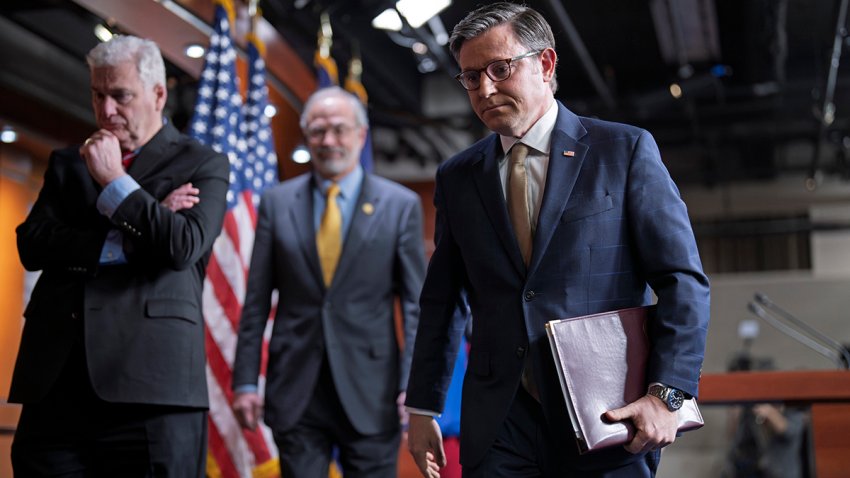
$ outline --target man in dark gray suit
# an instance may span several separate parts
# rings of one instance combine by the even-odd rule
[[[461,69],[458,79],[478,117],[493,133],[440,166],[435,182],[436,244],[422,293],[421,311],[407,400],[410,410],[409,447],[424,476],[436,477],[445,461],[439,429],[431,416],[441,411],[463,325],[453,312],[461,297],[469,298],[474,324],[462,402],[460,455],[464,478],[529,477],[637,478],[654,476],[662,448],[675,440],[678,408],[684,395],[696,396],[709,318],[709,292],[685,206],[650,134],[636,127],[577,116],[555,99],[557,58],[552,31],[545,19],[532,8],[500,1],[474,10],[454,28],[449,45]],[[651,342],[645,396],[620,409],[608,411],[606,419],[633,423],[636,434],[628,445],[579,456],[544,326],[546,321],[650,304],[653,290],[657,298],[657,312],[646,328]]]
[[[333,446],[338,446],[345,477],[395,477],[404,397],[418,315],[418,300],[425,269],[421,204],[417,194],[392,182],[364,172],[359,161],[368,126],[365,108],[356,97],[337,87],[317,91],[306,103],[300,122],[312,156],[313,171],[269,189],[262,197],[234,366],[233,386],[236,393],[233,408],[242,425],[253,429],[261,418],[273,430],[284,476],[305,477],[326,477]],[[264,405],[258,388],[263,332],[269,318],[273,290],[280,294],[269,343]],[[395,335],[394,298],[400,297],[403,322],[404,347],[400,348]]]
[[[91,72],[92,103],[98,128],[82,145],[52,152],[42,190],[27,219],[17,228],[19,253],[26,270],[42,271],[25,312],[26,321],[9,397],[10,401],[24,404],[12,449],[12,461],[16,476],[112,476],[201,477],[205,474],[207,396],[201,297],[206,264],[225,214],[229,167],[227,158],[181,134],[161,116],[167,98],[164,63],[155,43],[127,35],[96,46],[87,57]]]

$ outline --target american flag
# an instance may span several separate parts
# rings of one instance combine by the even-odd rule
[[[205,282],[203,304],[206,327],[207,375],[210,394],[208,476],[215,478],[260,477],[280,477],[277,453],[270,430],[262,423],[254,432],[241,429],[230,407],[233,396],[231,388],[232,368],[236,347],[238,327],[256,225],[256,208],[262,189],[277,183],[277,160],[273,148],[269,119],[263,114],[268,101],[264,64],[260,51],[262,47],[258,41],[250,41],[248,49],[250,82],[247,101],[243,108],[236,66],[236,53],[230,35],[230,20],[233,10],[232,0],[216,0],[215,24],[200,83],[190,134],[201,142],[228,156],[231,165],[229,190],[227,194],[228,207],[222,232],[214,244]],[[264,377],[260,377],[260,395],[263,393]]]

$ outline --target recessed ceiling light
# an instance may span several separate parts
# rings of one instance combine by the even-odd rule
[[[676,83],[672,83],[669,87],[670,94],[675,98],[678,99],[682,97],[683,93],[683,91],[680,85]]]
[[[202,45],[196,44],[189,44],[184,51],[186,56],[192,58],[198,59],[203,57],[206,51]]]
[[[311,159],[311,154],[304,145],[298,145],[292,152],[291,158],[295,163],[300,164],[304,164],[308,163]]]
[[[17,132],[11,126],[5,126],[0,133],[0,142],[7,143],[14,143],[17,139]]]

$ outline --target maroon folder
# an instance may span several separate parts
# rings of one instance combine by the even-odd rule
[[[563,392],[578,444],[581,453],[626,443],[634,437],[634,429],[630,421],[609,423],[601,417],[606,411],[619,408],[638,399],[645,394],[648,386],[645,380],[649,341],[645,331],[645,323],[652,307],[639,307],[553,321],[545,324]],[[678,411],[679,431],[695,430],[704,424],[695,400],[689,398]]]

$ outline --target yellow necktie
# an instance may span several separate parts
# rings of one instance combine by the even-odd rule
[[[509,215],[525,264],[529,264],[532,250],[531,213],[528,198],[528,180],[525,162],[528,152],[528,146],[517,142],[511,149],[507,197]]]
[[[326,286],[330,285],[341,254],[342,244],[341,230],[342,228],[342,216],[338,205],[336,199],[340,191],[339,185],[333,182],[327,191],[325,210],[316,239],[318,253],[324,280]]]

